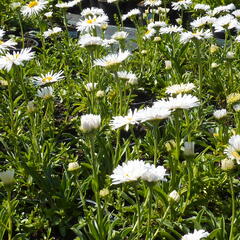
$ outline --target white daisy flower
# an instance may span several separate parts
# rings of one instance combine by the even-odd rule
[[[112,180],[112,184],[118,184],[128,182],[136,181],[140,179],[140,178],[146,170],[144,161],[140,160],[131,160],[127,162],[122,164],[122,166],[120,165],[115,168],[112,175],[110,176]]]
[[[162,2],[161,0],[144,0],[144,5],[147,6],[154,7],[159,6],[163,3]]]
[[[240,9],[238,9],[232,12],[232,13],[236,18],[240,18]]]
[[[21,11],[22,15],[26,17],[30,17],[36,15],[41,11],[47,7],[45,6],[49,3],[47,1],[43,0],[34,0],[32,1],[31,1],[26,5],[21,8]]]
[[[178,109],[188,109],[199,106],[200,104],[198,98],[189,94],[183,94],[185,95],[180,94],[175,97],[176,98],[171,97],[167,100],[164,99],[154,102],[153,107],[158,108],[167,108],[171,110]]]
[[[132,54],[128,51],[123,51],[125,52],[119,51],[118,53],[114,54],[110,54],[100,59],[98,59],[94,60],[94,66],[100,66],[108,68],[113,67],[120,64],[130,56]]]
[[[5,35],[5,31],[1,29],[0,30],[0,39],[3,39],[1,38]]]
[[[182,32],[180,38],[180,42],[184,44],[194,39],[200,40],[204,39],[208,39],[212,37],[213,35],[209,29],[205,31],[204,32],[202,28],[201,30],[197,30],[196,32]]]
[[[51,87],[43,87],[45,88],[38,89],[37,92],[36,96],[41,98],[45,100],[47,100],[53,97],[53,88]]]
[[[37,96],[41,98],[46,100],[52,98],[53,96],[53,89],[50,85],[49,87],[45,87],[40,89],[38,89],[37,94]]]
[[[49,11],[51,12],[48,12],[44,13],[44,16],[48,18],[51,18],[53,14],[53,12]]]
[[[50,37],[52,35],[56,34],[63,31],[62,30],[60,27],[55,27],[52,29],[48,29],[47,31],[43,32],[43,36],[46,38]]]
[[[225,109],[222,109],[214,111],[213,115],[216,119],[220,119],[226,117],[227,115],[227,110]]]
[[[107,24],[108,21],[108,17],[105,15],[101,15],[103,16],[89,16],[86,18],[77,22],[77,30],[81,32],[88,32],[96,28],[97,27],[101,27],[101,25],[106,24]]]
[[[184,84],[183,83],[181,84],[177,84],[167,87],[165,92],[168,94],[175,94],[186,93],[192,91],[195,87],[196,86],[192,83],[188,83]]]
[[[116,116],[110,121],[110,125],[113,130],[115,130],[121,127],[125,126],[125,131],[128,131],[129,129],[129,125],[134,125],[138,123],[137,114],[137,110],[131,111],[133,110],[129,110],[128,115],[124,116]]]
[[[10,49],[11,48],[15,48],[14,46],[18,45],[17,44],[16,42],[10,39],[6,41],[4,41],[0,40],[0,53],[6,52],[5,51]]]
[[[195,10],[201,10],[206,11],[210,10],[210,6],[205,4],[196,4],[194,7]]]
[[[147,29],[157,28],[156,29],[163,27],[166,27],[167,25],[165,22],[161,21],[154,21],[156,22],[152,22],[148,24]]]
[[[106,15],[105,14],[103,10],[99,8],[92,7],[90,8],[83,9],[82,13],[81,11],[81,16],[84,17],[89,17],[87,16],[91,17],[94,17]]]
[[[213,16],[223,12],[229,12],[235,10],[236,8],[234,4],[229,4],[225,6],[219,6],[213,9],[212,14]]]
[[[141,179],[148,182],[166,181],[168,180],[165,177],[169,174],[166,174],[166,169],[162,166],[155,167],[154,165],[147,163],[145,165],[145,170],[141,176]]]
[[[216,20],[216,18],[208,16],[203,16],[205,17],[198,18],[189,24],[194,28],[200,28],[205,26],[206,25],[212,25]]]
[[[137,77],[134,73],[125,71],[121,71],[117,72],[117,74],[118,78],[126,80],[136,80],[137,78]]]
[[[9,72],[13,65],[23,65],[24,60],[25,61],[28,61],[34,58],[34,52],[31,52],[31,48],[25,48],[20,51],[16,52],[15,51],[11,54],[12,53],[8,53],[5,55],[0,57],[0,69],[5,69]]]
[[[168,34],[177,33],[181,33],[183,30],[184,29],[180,26],[174,25],[170,25],[166,27],[161,27],[160,30],[160,34]]]
[[[169,109],[165,108],[148,107],[138,111],[136,114],[136,118],[137,120],[142,122],[151,121],[160,120],[168,118],[170,116],[171,112]]]
[[[82,36],[79,39],[78,44],[82,47],[97,46],[104,46],[105,44],[103,40],[99,37],[91,36],[90,34],[86,34]]]
[[[120,0],[107,0],[107,3],[115,3],[119,1]]]
[[[140,10],[135,8],[135,9],[130,10],[127,14],[123,14],[122,17],[122,21],[124,21],[128,18],[130,18],[134,16],[139,15],[141,14]]]
[[[15,173],[14,169],[10,169],[5,171],[0,172],[0,178],[4,185],[8,185],[14,183],[15,179],[14,178],[14,173]]]
[[[234,28],[239,29],[240,29],[240,25],[237,19],[233,16],[229,14],[228,14],[224,16],[222,16],[216,19],[213,25],[215,29],[216,32],[222,31],[226,29],[230,29],[229,30]]]
[[[200,229],[202,230],[194,230],[194,232],[193,233],[189,233],[185,235],[180,239],[182,240],[199,240],[208,236],[210,234],[204,230]]]
[[[177,2],[172,2],[172,6],[173,10],[177,10],[186,9],[192,4],[192,1],[190,0],[180,0]]]
[[[118,42],[114,39],[103,39],[103,42],[104,46],[108,47],[109,46],[114,45],[112,44],[117,44]]]
[[[87,115],[82,115],[81,118],[81,124],[80,128],[83,132],[87,133],[85,132],[91,132],[98,129],[100,127],[101,123],[101,116],[99,115],[89,114],[85,114]]]
[[[149,39],[153,37],[156,33],[156,30],[153,28],[149,29],[144,33],[143,39]]]
[[[240,164],[240,135],[236,135],[232,136],[229,140],[229,146],[225,149],[224,153],[227,154],[229,159],[236,159],[237,163]]]
[[[41,74],[41,76],[39,77],[35,76],[34,78],[33,76],[33,80],[35,84],[40,86],[43,85],[50,83],[56,82],[64,78],[63,73],[63,71],[59,71],[58,73],[53,73],[55,72],[51,71],[46,74]]]
[[[70,2],[65,2],[56,4],[55,6],[58,8],[70,8],[76,5],[78,3],[75,1],[68,1]]]
[[[124,31],[120,31],[115,33],[110,37],[113,39],[118,40],[116,41],[124,40],[128,37],[128,33]]]

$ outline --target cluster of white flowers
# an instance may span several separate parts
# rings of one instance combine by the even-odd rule
[[[229,146],[225,149],[224,153],[227,154],[228,158],[234,160],[236,160],[239,165],[240,163],[240,135],[236,135],[232,136],[229,140]]]
[[[199,101],[196,97],[189,94],[181,95],[183,94],[179,94],[174,98],[175,97],[171,97],[168,99],[164,99],[154,102],[152,107],[148,107],[143,109],[137,110],[138,109],[133,110],[135,111],[129,110],[127,115],[125,116],[116,116],[110,121],[110,125],[113,130],[117,129],[124,126],[125,127],[125,131],[128,131],[130,125],[133,125],[148,121],[152,121],[166,119],[171,116],[171,111],[175,110],[176,109],[188,109],[199,106]],[[188,91],[194,87],[190,84],[189,86],[185,86],[185,88]],[[181,89],[183,89],[183,86],[180,86]]]
[[[166,169],[162,166],[155,167],[154,165],[145,162],[141,160],[130,160],[114,169],[113,173],[110,177],[112,178],[112,184],[118,184],[122,183],[135,181],[142,180],[149,182],[166,181]]]

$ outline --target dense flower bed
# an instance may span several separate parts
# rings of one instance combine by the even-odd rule
[[[118,29],[110,38],[105,38],[108,27],[108,16],[99,8],[81,8],[81,0],[56,3],[45,0],[34,0],[29,2],[14,2],[3,4],[5,13],[1,16],[0,37],[0,82],[1,86],[0,131],[1,182],[0,239],[144,239],[195,240],[204,239],[231,240],[240,238],[238,227],[240,222],[239,213],[240,116],[239,53],[240,11],[232,4],[214,8],[205,4],[193,4],[191,0],[183,0],[171,3],[171,9],[176,11],[177,17],[170,21],[169,9],[159,0],[144,0],[146,11],[142,13],[139,9],[134,9],[123,15],[117,1],[108,0],[119,10]],[[67,18],[67,9],[79,5],[80,18],[75,26],[80,38],[71,38]],[[129,40],[123,23],[129,18],[136,27],[136,40]],[[29,45],[29,25],[34,31],[34,46]],[[135,41],[136,48],[129,49],[126,41]],[[225,37],[221,41],[215,36],[220,33]],[[186,20],[186,10],[191,13]]]

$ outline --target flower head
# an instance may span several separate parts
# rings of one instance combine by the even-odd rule
[[[193,233],[189,233],[183,236],[181,240],[199,240],[208,236],[210,234],[204,230],[200,229],[202,230],[194,230],[194,232]]]
[[[183,94],[185,95],[180,94],[175,97],[176,98],[171,97],[167,100],[165,100],[165,99],[154,102],[153,107],[160,108],[166,108],[174,110],[175,109],[188,109],[199,106],[200,103],[199,102],[198,98],[189,94]]]
[[[50,37],[52,35],[56,34],[63,31],[62,30],[60,27],[55,27],[52,29],[48,29],[47,31],[43,32],[43,36],[46,38]]]
[[[101,25],[106,24],[108,21],[108,17],[105,15],[102,15],[98,16],[88,16],[84,19],[77,22],[77,30],[81,32],[88,32],[94,29],[96,29],[96,27],[101,27]]]
[[[192,1],[190,0],[180,0],[177,2],[172,2],[172,6],[173,10],[177,10],[186,9],[192,4]]]
[[[118,184],[122,183],[135,181],[139,180],[146,170],[144,161],[140,160],[131,160],[127,162],[122,164],[122,166],[120,165],[115,168],[112,175],[110,176],[112,179],[112,184]]]
[[[89,114],[85,114],[87,115],[82,115],[81,118],[81,124],[80,128],[82,131],[88,133],[86,132],[91,132],[99,128],[101,123],[101,116],[99,115]]]
[[[141,178],[143,180],[149,182],[165,181],[168,179],[164,178],[167,176],[166,171],[166,169],[162,166],[155,167],[154,165],[148,163],[146,164],[145,165],[145,170],[142,175]]]
[[[134,111],[130,110],[129,109],[128,115],[124,116],[116,116],[110,121],[110,125],[113,130],[117,129],[123,126],[125,126],[125,131],[128,131],[129,129],[129,125],[133,125],[138,123],[137,114],[137,110]]]
[[[160,120],[168,118],[170,116],[171,112],[169,109],[165,108],[162,108],[148,107],[138,111],[136,114],[136,118],[137,120],[142,122],[151,121]]]
[[[11,48],[15,48],[14,46],[18,44],[14,41],[10,39],[6,41],[4,41],[0,40],[0,53],[2,53],[10,49]]]
[[[26,17],[30,17],[36,15],[41,11],[47,7],[45,6],[49,3],[47,1],[43,0],[35,0],[31,1],[26,5],[21,8],[21,13]]]
[[[196,86],[192,83],[188,83],[184,84],[183,83],[181,84],[177,84],[167,87],[165,92],[168,94],[177,94],[186,93],[192,91],[195,87]]]
[[[37,96],[45,100],[49,99],[53,97],[53,89],[50,85],[50,87],[46,87],[39,89],[38,88],[37,95]]]
[[[78,44],[82,47],[89,47],[100,46],[104,46],[105,44],[104,42],[100,37],[92,36],[90,34],[86,34],[82,36],[79,39]]]
[[[124,21],[128,18],[132,18],[133,17],[141,14],[140,10],[138,9],[134,9],[130,10],[127,14],[122,15],[122,21]]]
[[[51,71],[46,74],[41,74],[41,76],[39,77],[33,77],[34,83],[41,86],[42,85],[44,85],[50,83],[56,82],[64,78],[63,73],[63,71],[59,71],[58,73],[53,73],[55,72]]]
[[[98,59],[94,60],[94,65],[96,66],[100,66],[104,67],[109,68],[116,66],[118,66],[120,64],[130,56],[130,52],[128,51],[123,51],[125,52],[119,51],[118,53],[114,54],[110,54],[101,59]]]
[[[20,51],[16,52],[15,51],[11,54],[12,53],[8,53],[5,55],[0,57],[0,69],[5,69],[9,72],[13,65],[23,65],[24,60],[25,61],[28,61],[34,58],[34,52],[31,52],[31,48],[25,48]]]
[[[144,3],[145,6],[156,7],[156,6],[160,6],[162,3],[162,1],[160,0],[145,0]]]
[[[213,115],[216,119],[220,119],[226,117],[227,115],[227,110],[225,109],[222,109],[214,111]]]
[[[240,135],[236,135],[232,136],[229,140],[229,146],[225,149],[224,153],[227,154],[229,159],[236,159],[237,163],[240,164]]]
[[[212,37],[213,36],[210,30],[209,29],[205,31],[201,30],[197,30],[196,32],[182,32],[180,38],[180,42],[184,44],[194,39],[199,40],[207,39]]]

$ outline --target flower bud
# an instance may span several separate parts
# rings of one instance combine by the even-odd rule
[[[100,98],[104,97],[105,93],[103,90],[99,90],[98,92],[97,90],[96,97]]]
[[[219,48],[217,45],[211,45],[210,48],[210,53],[212,54],[216,52]]]
[[[82,115],[81,118],[81,125],[80,129],[84,132],[90,132],[95,130],[99,128],[101,123],[101,116],[99,115],[89,114],[85,114],[87,115]]]
[[[8,170],[5,171],[1,172],[0,173],[0,178],[4,185],[9,185],[14,183],[15,179],[14,180],[14,175],[15,171],[12,169]]]
[[[226,58],[229,59],[233,59],[235,54],[234,52],[229,51],[228,53],[227,51]]]
[[[35,101],[29,101],[27,105],[27,112],[30,113],[35,112],[36,108],[34,102]]]
[[[195,142],[184,142],[184,155],[187,157],[194,156],[194,150]]]
[[[220,65],[214,62],[211,64],[211,68],[213,68],[213,69],[218,67]]]
[[[100,197],[107,197],[105,196],[109,195],[110,192],[109,191],[107,188],[105,188],[101,190],[100,191],[99,195],[100,193]]]
[[[78,162],[72,162],[68,164],[68,171],[75,171],[79,169],[80,169],[80,164],[79,166]]]
[[[169,194],[169,198],[174,201],[177,202],[180,200],[180,196],[176,190],[174,190]]]
[[[165,63],[165,69],[168,70],[172,69],[172,62],[170,60],[166,60]]]
[[[235,166],[234,161],[231,159],[226,159],[228,158],[224,159],[221,161],[221,168],[223,171],[227,171],[232,170]]]

